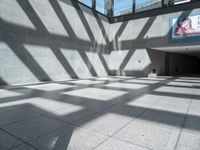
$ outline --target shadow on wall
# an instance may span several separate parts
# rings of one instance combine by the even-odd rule
[[[112,38],[110,32],[113,27],[106,18],[75,2],[70,0],[46,0],[42,1],[28,0],[15,0],[17,1],[8,2],[2,1],[0,7],[0,70],[1,84],[23,83],[43,81],[52,81],[63,80],[71,78],[82,78],[96,76],[107,76],[108,74],[129,75],[146,75],[152,70],[151,65],[155,58],[152,56],[148,56],[149,50],[145,50],[149,41],[156,40],[155,38],[145,39],[146,34],[153,24],[157,17],[149,17],[141,29],[135,40],[129,40],[121,41],[121,36],[127,26],[128,22],[123,22],[116,31],[112,41]],[[117,49],[119,50],[119,54],[115,54]],[[19,17],[12,15],[16,13]],[[138,47],[138,43],[143,46]],[[116,59],[118,57],[120,61]],[[126,53],[126,55],[121,53]]]
[[[62,80],[72,78],[81,78],[95,76],[106,76],[108,73],[107,61],[105,56],[108,55],[107,44],[102,41],[107,41],[103,38],[106,37],[105,32],[107,30],[109,23],[104,19],[100,18],[95,18],[93,12],[81,6],[74,1],[67,0],[63,1],[45,0],[46,1],[24,0],[17,0],[13,2],[1,2],[0,21],[0,50],[1,48],[0,57],[0,68],[1,66],[0,75],[2,84],[34,82],[41,81],[49,81]],[[95,33],[91,30],[91,26],[96,29]],[[11,15],[15,13],[19,16]]]

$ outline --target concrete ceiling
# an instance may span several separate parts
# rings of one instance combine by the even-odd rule
[[[160,47],[153,48],[151,49],[157,50],[170,52],[182,54],[192,55],[195,56],[200,57],[200,45],[195,45],[191,46],[180,46]]]

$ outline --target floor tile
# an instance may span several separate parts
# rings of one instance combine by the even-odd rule
[[[175,97],[165,96],[161,98],[157,103],[158,104],[162,104],[173,105],[183,107],[188,107],[190,103],[191,99],[189,98],[183,98]]]
[[[65,125],[65,124],[61,122],[47,117],[41,116],[39,117],[35,117],[35,118],[23,121],[9,125],[3,127],[4,129],[13,134],[17,137],[18,137],[24,140],[24,141],[28,141],[42,135],[54,130],[55,130]]]
[[[38,150],[34,148],[33,147],[26,144],[21,144],[23,145],[20,145],[16,147],[9,149],[12,150]]]
[[[200,99],[192,99],[190,107],[191,108],[199,109],[200,107]]]
[[[140,114],[144,112],[145,111],[147,110],[144,108],[137,107],[131,106],[124,104],[126,105],[117,105],[110,108],[104,111],[106,112],[116,114],[127,117],[132,117],[133,119],[139,115]]]
[[[10,148],[20,144],[21,143],[23,142],[19,140],[13,136],[12,136],[9,134],[1,130],[0,131],[0,150],[6,150]]]
[[[186,106],[182,107],[173,105],[165,104],[161,104],[157,103],[153,105],[152,105],[151,109],[160,111],[164,111],[176,114],[183,114],[183,115],[187,113],[188,107],[189,106]]]
[[[184,82],[176,82],[172,81],[172,82],[167,83],[167,85],[175,86],[179,86],[182,87],[180,86],[185,87],[193,87],[193,84],[192,83]]]
[[[160,82],[158,81],[151,79],[153,80],[148,79],[150,80],[146,79],[133,79],[125,81],[127,83],[134,83],[147,84],[154,84]]]
[[[150,148],[156,150],[170,150],[174,149],[176,143],[179,135],[180,130],[176,130],[165,128],[155,125],[142,123],[140,122],[133,122],[118,132],[114,137],[130,142],[134,144],[141,145],[145,147]]]
[[[183,127],[184,131],[185,131],[196,134],[200,134],[200,117],[198,116],[188,115],[186,118],[184,125],[184,129]]]
[[[49,83],[45,84],[41,84],[33,85],[24,86],[24,87],[35,90],[40,90],[45,92],[48,91],[52,91],[53,92],[57,90],[63,90],[71,88],[75,87],[74,86],[65,84],[53,83]]]
[[[145,87],[149,85],[142,84],[138,84],[128,83],[123,83],[119,82],[121,83],[111,83],[104,86],[106,87],[117,88],[121,89],[119,88],[126,89],[130,89],[128,90],[135,89],[140,89]]]
[[[91,150],[95,148],[98,150],[114,150],[118,149],[127,150],[147,149],[160,150],[174,150],[176,143],[178,142],[176,150],[199,150],[200,136],[200,82],[198,77],[197,79],[186,77],[176,79],[172,77],[140,78],[126,77],[116,76],[118,77],[104,77],[65,81],[57,83],[48,83],[24,86],[12,86],[8,89],[0,89],[0,125],[2,129],[0,132],[0,150],[8,149],[15,150],[32,150],[35,148],[41,150]],[[17,138],[27,141],[30,145],[26,145]],[[179,134],[181,139],[178,140]],[[109,138],[111,136],[115,137]]]
[[[50,113],[44,113],[47,115],[54,118],[64,121],[68,122],[72,122],[77,121],[83,119],[83,118],[93,114],[95,113],[89,110],[84,108],[85,107],[77,106],[72,106],[74,107],[69,107],[63,108],[53,111]]]
[[[110,103],[95,101],[90,101],[92,102],[87,102],[80,104],[87,109],[95,112],[99,112],[111,107],[115,104],[111,103]]]
[[[100,84],[105,83],[103,81],[99,81],[85,80],[75,80],[73,81],[68,81],[67,83],[79,84],[86,85],[96,84]]]
[[[23,94],[16,91],[9,90],[5,89],[0,89],[0,99],[3,99],[13,97],[22,96]]]
[[[73,104],[62,101],[51,99],[53,98],[45,98],[35,97],[37,98],[33,98],[29,99],[29,102],[32,106],[31,110],[42,114],[45,113],[51,113],[51,112],[56,110],[59,109],[70,107],[74,106],[73,105]]]
[[[136,145],[131,144],[120,140],[113,138],[111,138],[96,148],[95,150],[149,150],[149,149]]]
[[[167,95],[167,93],[173,95],[184,94],[185,96],[192,97],[192,96],[194,93],[194,89],[192,88],[186,87],[188,88],[178,87],[174,87],[166,86],[162,86],[156,89],[155,90],[155,91],[160,92],[166,93]]]
[[[107,89],[90,88],[89,88],[86,88],[82,89],[72,91],[62,93],[65,94],[73,96],[87,98],[92,100],[93,98],[93,100],[106,101],[116,98],[125,94],[126,94],[126,92],[120,91],[118,91]]]
[[[107,113],[101,113],[94,115],[92,115],[86,118],[79,121],[75,122],[75,124],[83,128],[89,129],[90,130],[94,132],[100,133],[104,135],[111,135],[115,133],[117,131],[122,127],[132,120],[132,117],[125,116],[118,114],[106,112]]]
[[[34,117],[40,115],[37,113],[35,113],[31,111],[29,111],[26,109],[17,109],[15,110],[8,111],[2,112],[0,114],[0,126],[8,124],[22,120],[23,120]]]
[[[191,107],[191,105],[190,105],[187,115],[189,116],[193,116],[200,117],[200,108],[199,110],[200,106],[199,108],[197,107]]]
[[[154,124],[168,128],[174,128],[181,129],[182,126],[184,121],[185,115],[171,113],[169,112],[163,112],[155,110],[150,110],[143,113],[143,114],[136,119],[136,121],[141,121],[139,122]]]
[[[100,143],[108,137],[106,137],[92,132],[82,129],[81,129],[70,127],[66,127],[41,137],[35,140],[30,142],[30,144],[36,147],[40,150],[91,150]]]
[[[149,107],[155,103],[160,99],[162,98],[162,96],[150,94],[144,94],[140,96],[127,103],[127,105],[133,106],[148,107]]]
[[[187,132],[182,132],[179,139],[176,149],[177,150],[199,150],[200,148],[200,135],[196,134],[194,134]]]

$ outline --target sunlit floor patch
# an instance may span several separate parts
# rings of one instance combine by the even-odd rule
[[[138,84],[124,83],[111,83],[104,86],[106,87],[110,88],[108,87],[115,88],[130,89],[140,89],[145,87],[149,85],[142,84]]]
[[[96,101],[101,100],[107,101],[118,97],[123,95],[127,93],[126,92],[120,91],[110,90],[106,89],[90,88],[84,88],[86,89],[82,89],[66,92],[62,93],[64,94],[71,95],[71,96],[80,97],[92,99],[95,101],[96,99]]]
[[[24,87],[37,90],[45,91],[49,91],[62,90],[70,88],[72,88],[75,86],[65,84],[51,83],[47,84],[43,84],[35,85],[24,86]]]
[[[134,149],[145,150],[149,149],[168,150],[174,149],[178,150],[189,149],[199,149],[200,129],[200,91],[198,85],[199,83],[190,78],[193,82],[183,81],[173,81],[178,78],[169,77],[171,78],[164,77],[159,80],[148,78],[105,77],[95,78],[82,79],[59,82],[31,85],[25,87],[16,85],[0,90],[0,127],[3,129],[0,133],[0,149],[20,150],[19,149],[33,150],[33,147],[39,150],[76,149],[80,150],[103,149]]]
[[[124,82],[133,83],[146,84],[154,84],[158,82],[160,82],[155,80],[151,79],[153,80],[145,79],[130,79],[132,80],[128,80]]]
[[[179,86],[182,87],[180,86],[185,87],[193,87],[193,84],[192,83],[184,82],[171,82],[167,83],[167,85],[175,86]]]
[[[87,85],[94,84],[98,84],[105,83],[103,81],[99,81],[89,80],[75,80],[73,81],[68,81],[68,83],[79,84]]]
[[[0,99],[14,97],[19,96],[23,95],[23,94],[16,91],[16,93],[13,89],[13,91],[9,90],[4,89],[6,90],[2,89],[0,89]]]

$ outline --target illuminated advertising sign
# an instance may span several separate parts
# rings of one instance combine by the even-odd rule
[[[171,34],[170,39],[171,37],[171,41],[195,41],[200,40],[200,14],[198,15],[185,16],[178,17],[174,17],[170,19]]]

